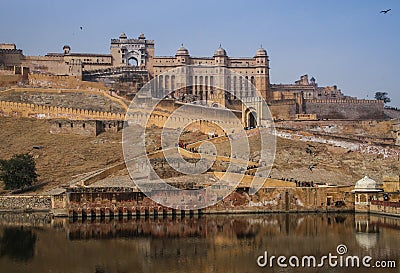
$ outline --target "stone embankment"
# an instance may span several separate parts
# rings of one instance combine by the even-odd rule
[[[8,211],[12,212],[17,211],[49,211],[51,208],[51,200],[50,196],[17,195],[13,196],[10,195],[6,196],[0,196],[0,211]]]

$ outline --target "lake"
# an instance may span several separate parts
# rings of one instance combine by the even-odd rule
[[[125,219],[54,219],[44,214],[0,214],[0,273],[23,272],[67,272],[71,273],[148,272],[172,273],[185,272],[214,272],[218,273],[247,272],[400,272],[399,260],[400,254],[400,218],[396,218],[359,214],[270,214],[236,215],[205,215],[190,217],[181,217]],[[346,260],[348,256],[359,256],[360,267],[351,267],[351,259]],[[393,267],[394,260],[396,268],[377,268],[376,260],[382,265]],[[361,260],[367,256],[372,258],[364,264],[371,267],[365,267]],[[316,261],[315,267],[312,259],[303,257],[314,256]],[[280,259],[278,265],[278,256],[285,257]]]

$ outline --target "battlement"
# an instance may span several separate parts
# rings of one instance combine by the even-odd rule
[[[83,120],[87,119],[108,120],[122,120],[125,118],[125,114],[106,112],[78,109],[73,108],[59,107],[45,106],[26,103],[21,103],[4,101],[0,101],[0,115],[10,116],[14,116],[39,118],[48,119],[52,118],[65,119],[70,119]]]
[[[296,101],[293,99],[285,99],[281,100],[273,100],[268,102],[268,105],[291,105],[296,104]]]
[[[97,74],[95,73],[102,74],[118,73],[129,72],[146,72],[147,74],[147,70],[141,66],[116,66],[118,67],[113,67],[102,69],[91,70],[87,70],[83,71],[83,74]]]
[[[130,123],[140,123],[147,120],[147,126],[153,126],[172,128],[182,128],[193,122],[199,121],[199,116],[195,108],[186,116],[169,117],[164,115],[135,112],[130,112],[126,114],[77,109],[73,108],[45,106],[27,103],[21,103],[4,101],[0,101],[0,116],[24,117],[41,119],[76,120],[91,120],[114,121],[121,121],[126,120]],[[218,118],[218,115],[223,115],[222,111],[212,108],[208,114],[208,120],[204,123],[203,121],[203,127],[212,127],[212,122],[217,124],[221,123],[226,124],[227,128],[232,128],[232,129],[242,126],[236,119],[226,119],[226,120]]]
[[[329,104],[372,104],[383,104],[383,101],[379,100],[358,100],[354,99],[338,100],[331,99],[327,100],[312,99],[310,100],[304,100],[308,103],[312,103]]]
[[[154,40],[135,39],[111,39],[111,44],[147,44],[149,45],[153,44],[154,46]]]
[[[22,50],[20,49],[1,49],[0,47],[0,54],[21,54],[22,56]]]

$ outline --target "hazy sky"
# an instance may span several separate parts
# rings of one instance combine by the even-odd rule
[[[270,74],[272,83],[292,83],[304,74],[315,77],[320,85],[337,85],[346,94],[363,98],[371,98],[376,91],[386,91],[393,100],[390,105],[400,107],[400,0],[314,0],[214,1],[210,0],[200,1],[135,1],[131,0],[109,1],[58,0],[34,1],[2,0],[0,7],[0,42],[16,43],[18,48],[23,49],[25,55],[44,55],[49,52],[61,52],[64,44],[70,45],[73,52],[86,52],[109,53],[110,39],[118,37],[122,31],[135,39],[142,31],[149,40],[154,38],[156,45],[156,55],[173,55],[182,42],[193,56],[211,56],[220,43],[230,56],[253,56],[261,44],[266,48],[270,57]],[[379,13],[382,9],[393,9],[386,14]]]

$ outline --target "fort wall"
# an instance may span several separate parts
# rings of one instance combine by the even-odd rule
[[[35,73],[45,73],[50,74],[67,75],[69,72],[69,66],[65,62],[63,56],[25,56],[22,62],[22,66],[29,67],[30,72]]]
[[[17,66],[21,65],[21,62],[23,58],[22,51],[14,48],[4,49],[6,48],[0,48],[0,64],[2,64],[6,66]]]
[[[55,76],[56,75],[33,74],[29,74],[28,79],[30,85],[42,87],[62,88],[75,89],[93,89],[104,90],[102,91],[109,90],[102,83],[96,82],[92,82],[82,81],[80,77],[74,76],[61,75]]]
[[[301,121],[294,121],[276,122],[275,124],[276,128],[283,129],[299,130],[304,131],[328,134],[344,136],[347,135],[358,135],[364,137],[395,138],[394,129],[395,124],[389,120],[380,121],[370,120],[340,120],[330,121],[322,120],[318,121],[314,120],[310,120],[308,121],[305,120]]]
[[[14,67],[8,67],[10,66],[4,67],[5,66],[0,66],[0,76],[11,75],[15,75],[15,71]]]
[[[274,120],[290,120],[295,118],[296,114],[296,104],[294,100],[283,100],[281,101],[271,101],[268,106],[271,112],[272,116]]]
[[[5,73],[1,75],[0,76],[0,87],[5,87],[15,85],[17,85],[19,81],[20,82],[23,81],[23,75],[18,75]]]
[[[90,136],[96,136],[101,133],[109,131],[112,132],[117,132],[123,128],[124,121],[115,121],[87,120],[52,120],[50,123],[50,133],[57,134],[76,134]]]
[[[304,100],[304,105],[305,113],[310,114],[316,114],[319,119],[338,119],[358,120],[378,119],[376,120],[384,119],[384,105],[383,101],[371,100]]]
[[[125,114],[106,112],[60,107],[54,107],[23,103],[0,101],[0,116],[22,117],[26,117],[44,119],[88,120],[117,121],[125,120]],[[185,116],[179,116],[168,118],[167,116],[159,114],[150,114],[137,112],[127,113],[127,120],[131,123],[144,123],[147,119],[147,126],[151,126],[177,128],[183,128],[187,125],[198,120],[199,116],[194,113],[191,115]],[[242,125],[239,121],[231,120],[220,120],[218,117],[221,111],[216,111],[215,109],[211,109],[212,111],[205,115],[210,117],[209,122],[214,122],[218,124],[222,124],[227,128],[234,128]],[[206,107],[201,111],[205,111]],[[207,125],[204,123],[203,127]]]
[[[108,120],[124,120],[125,116],[124,114],[86,110],[70,108],[60,107],[54,107],[23,103],[8,102],[4,101],[0,101],[0,116],[26,117],[46,119],[66,119],[83,120],[87,119]]]
[[[98,134],[99,129],[98,122],[96,121],[90,120],[82,121],[60,120],[54,120],[50,122],[50,133],[55,134],[72,134],[70,133],[89,136],[97,136]]]
[[[127,110],[128,106],[123,101],[120,97],[116,97],[111,95],[106,91],[102,89],[91,88],[87,89],[72,89],[50,88],[38,88],[34,87],[36,88],[13,88],[6,90],[2,91],[3,93],[20,92],[24,92],[45,93],[76,93],[78,92],[87,94],[100,95],[106,97],[111,100],[120,104],[123,108]],[[75,77],[67,76],[50,76],[53,78],[60,78],[61,80],[64,78],[73,78]],[[79,87],[78,85],[77,88]]]

